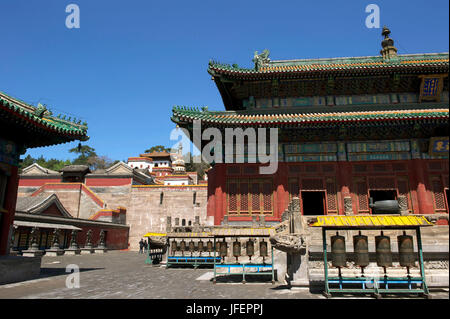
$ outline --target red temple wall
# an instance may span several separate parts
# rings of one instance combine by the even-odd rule
[[[369,190],[395,190],[397,194],[407,196],[409,213],[420,214],[448,214],[447,194],[449,186],[448,167],[448,160],[424,160],[417,159],[404,161],[330,162],[288,163],[279,163],[277,172],[272,175],[258,175],[258,164],[217,164],[210,171],[208,175],[208,216],[214,216],[214,224],[219,225],[226,214],[230,221],[238,220],[245,221],[251,221],[251,213],[246,213],[250,206],[253,194],[249,188],[259,180],[266,179],[272,184],[270,195],[272,199],[272,212],[265,214],[266,221],[279,221],[292,196],[299,196],[302,205],[300,190],[307,191],[325,191],[325,200],[326,214],[344,214],[344,197],[348,196],[352,197],[352,206],[354,214],[369,214]],[[240,194],[241,187],[246,195],[234,196],[233,193]],[[244,213],[237,211],[244,206]],[[263,193],[262,198],[269,196]],[[439,224],[445,223],[440,219]],[[262,213],[258,210],[256,214]]]
[[[43,178],[35,179],[37,178],[29,179],[23,177],[19,179],[19,187],[39,187],[47,183],[57,183],[61,182],[61,178],[56,178],[58,179],[52,178]]]
[[[6,190],[4,207],[5,211],[0,212],[2,218],[0,220],[0,256],[7,254],[7,250],[9,237],[10,228],[13,223],[14,219],[17,198],[18,188],[18,167],[8,165],[10,175],[8,179]]]

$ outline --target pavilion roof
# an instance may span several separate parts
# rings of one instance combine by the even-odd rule
[[[87,124],[80,121],[76,122],[53,116],[51,112],[41,105],[37,107],[27,104],[0,91],[0,122],[6,127],[20,128],[20,133],[27,136],[27,141],[23,141],[27,147],[36,147],[62,143],[77,140],[84,141],[90,139],[87,135]]]
[[[164,151],[160,152],[155,152],[140,154],[140,157],[148,157],[153,158],[170,157],[170,153],[166,152],[167,151]]]
[[[409,54],[399,55],[391,60],[386,60],[381,56],[343,57],[335,58],[308,59],[280,60],[269,61],[258,68],[244,68],[240,67],[235,64],[231,65],[213,61],[209,61],[208,71],[212,76],[221,75],[226,75],[231,77],[252,79],[253,78],[291,77],[305,75],[319,75],[325,73],[369,73],[391,71],[401,72],[403,70],[410,72],[414,70],[424,70],[429,69],[435,72],[440,70],[443,72],[449,68],[449,52],[443,53]]]
[[[270,126],[284,124],[334,123],[346,122],[344,123],[360,122],[416,120],[421,119],[448,119],[449,115],[448,104],[442,103],[434,103],[435,108],[425,108],[425,102],[422,109],[412,109],[404,105],[404,108],[394,110],[384,109],[382,105],[378,105],[378,110],[362,111],[334,112],[336,111],[324,112],[297,113],[293,111],[282,111],[268,113],[263,110],[258,113],[247,111],[228,111],[216,112],[203,110],[202,112],[196,108],[178,107],[173,107],[173,112],[172,121],[180,124],[192,122],[195,120],[200,120],[204,123],[216,125],[237,125],[241,126],[260,125]]]

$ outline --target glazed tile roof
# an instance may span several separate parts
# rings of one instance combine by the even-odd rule
[[[163,151],[161,152],[155,152],[140,154],[140,157],[149,157],[151,158],[156,157],[154,158],[161,157],[170,157],[170,153],[166,152],[167,151]]]
[[[442,108],[420,109],[388,110],[367,111],[345,112],[298,113],[258,114],[254,114],[244,111],[225,111],[221,112],[201,111],[195,108],[178,107],[174,107],[172,119],[175,123],[188,122],[195,120],[201,120],[203,123],[237,125],[259,125],[263,124],[267,125],[284,124],[319,123],[346,122],[377,121],[408,120],[423,119],[448,119],[449,115],[448,105],[443,104]]]
[[[52,116],[50,111],[43,107],[35,107],[28,104],[15,98],[11,97],[4,93],[0,92],[0,114],[2,114],[2,120],[13,122],[25,128],[33,127],[38,130],[44,131],[53,135],[63,137],[66,141],[75,140],[87,140],[87,124],[80,121],[76,123],[71,121]],[[43,140],[43,145],[46,145]],[[35,146],[42,146],[40,145],[32,145]]]
[[[422,54],[400,55],[397,58],[389,60],[383,60],[382,56],[355,57],[320,59],[310,59],[288,60],[272,61],[262,66],[257,70],[254,68],[242,68],[236,65],[225,64],[213,61],[209,62],[208,72],[213,75],[222,74],[234,76],[249,76],[249,77],[265,75],[290,74],[304,74],[312,72],[326,72],[330,71],[337,72],[356,72],[360,73],[373,70],[405,69],[409,69],[413,68],[418,69],[433,67],[448,69],[449,65],[449,53],[431,53],[429,54]]]

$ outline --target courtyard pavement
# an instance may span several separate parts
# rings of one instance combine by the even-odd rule
[[[161,298],[180,299],[325,299],[320,293],[311,293],[308,288],[294,288],[290,289],[278,283],[274,285],[269,282],[249,282],[245,284],[238,282],[224,282],[212,283],[213,269],[173,268],[165,269],[165,267],[145,264],[145,256],[136,252],[124,251],[110,251],[105,254],[51,257],[43,256],[41,266],[41,274],[40,279],[4,285],[0,285],[0,299],[38,298],[55,299],[65,298],[74,299],[97,299],[102,298],[139,299],[148,298],[157,299]],[[79,266],[80,274],[80,288],[66,288],[66,281],[71,274],[66,272],[66,266],[71,264]],[[433,299],[449,299],[448,289],[432,292]]]

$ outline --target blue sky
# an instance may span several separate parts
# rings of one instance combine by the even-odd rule
[[[40,102],[56,113],[69,114],[88,122],[90,139],[87,144],[95,148],[98,154],[121,160],[137,155],[149,147],[160,144],[170,146],[175,143],[168,138],[174,125],[170,120],[172,105],[207,106],[213,110],[223,110],[223,104],[218,91],[207,72],[208,61],[212,59],[251,68],[253,52],[269,48],[271,60],[303,58],[379,55],[382,29],[369,29],[365,26],[366,6],[373,3],[380,7],[381,26],[388,25],[400,54],[411,53],[449,52],[449,4],[447,0],[411,1],[334,1],[233,1],[160,1],[138,0],[123,1],[77,0],[0,0],[0,38],[2,42],[0,53],[0,90],[34,105]],[[67,150],[79,143],[75,142],[50,147],[31,149],[26,154],[63,159],[74,158]],[[72,2],[80,7],[80,29],[68,29],[65,25],[67,14],[64,9]]]

